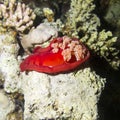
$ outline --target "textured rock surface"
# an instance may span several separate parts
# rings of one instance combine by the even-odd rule
[[[100,79],[97,75],[88,68],[79,71],[75,76],[71,73],[67,74],[61,74],[53,76],[48,75],[41,73],[33,72],[29,72],[29,74],[28,75],[22,74],[23,77],[22,82],[24,83],[22,87],[25,99],[25,109],[24,114],[25,120],[29,120],[31,117],[31,120],[48,119],[53,119],[51,118],[58,119],[65,119],[86,120],[96,120],[97,118],[97,103],[99,99],[99,96],[103,87],[104,87],[104,79]]]
[[[24,106],[24,120],[32,120],[47,119],[45,118],[52,119],[50,118],[59,119],[75,119],[84,120],[89,119],[96,120],[98,115],[97,110],[97,104],[101,92],[104,87],[104,79],[98,76],[88,68],[82,69],[78,71],[75,75],[72,73],[61,74],[55,75],[48,75],[43,73],[31,72],[27,73],[25,72],[21,73],[19,69],[19,66],[20,60],[17,55],[18,51],[18,43],[17,45],[15,34],[14,36],[12,32],[9,32],[5,33],[1,33],[0,36],[0,62],[1,62],[0,66],[1,80],[4,80],[4,90],[7,92],[12,93],[19,92],[23,94],[25,103]]]
[[[0,90],[0,120],[6,120],[8,114],[12,112],[13,112],[14,108],[15,110],[15,105],[13,101],[7,96],[3,90]]]
[[[20,78],[19,77],[19,64],[17,60],[17,56],[19,47],[16,40],[15,35],[15,33],[13,32],[7,32],[9,33],[5,32],[7,33],[1,33],[0,36],[0,64],[1,62],[0,67],[0,73],[1,73],[3,77],[2,79],[5,83],[4,86],[4,90],[5,88],[6,92],[13,92],[17,91],[18,84],[17,84]]]

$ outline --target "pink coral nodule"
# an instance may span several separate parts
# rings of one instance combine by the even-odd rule
[[[75,69],[77,67],[84,62],[89,58],[90,54],[88,50],[78,39],[74,38],[70,38],[66,36],[61,37],[55,38],[51,41],[49,46],[45,48],[38,47],[34,49],[33,53],[24,60],[20,65],[21,71],[34,71],[47,73],[52,74],[63,72]]]

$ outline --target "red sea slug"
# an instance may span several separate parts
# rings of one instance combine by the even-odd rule
[[[62,37],[55,38],[51,41],[49,46],[45,48],[37,47],[34,49],[32,54],[25,59],[23,61],[20,65],[21,72],[22,71],[34,71],[48,73],[52,74],[62,72],[71,70],[77,67],[88,59],[90,55],[89,51],[86,48],[78,39],[74,38],[72,38],[72,39],[66,36]]]

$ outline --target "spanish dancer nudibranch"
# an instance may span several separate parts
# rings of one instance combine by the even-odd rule
[[[51,74],[63,72],[72,70],[74,69],[84,62],[89,58],[90,54],[88,50],[78,39],[74,38],[70,38],[66,36],[62,36],[64,37],[59,37],[55,38],[50,42],[49,46],[45,47],[46,48],[37,47],[34,49],[32,54],[25,59],[23,61],[20,65],[20,68],[22,72],[25,71],[34,71],[47,73]]]

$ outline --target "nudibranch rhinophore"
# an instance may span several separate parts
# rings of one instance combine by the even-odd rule
[[[63,72],[72,70],[74,69],[84,62],[89,58],[90,54],[88,50],[78,39],[74,38],[70,38],[66,36],[62,36],[64,37],[59,37],[55,38],[50,42],[49,46],[45,47],[46,48],[37,47],[34,49],[32,54],[23,60],[23,61],[20,65],[21,72],[22,71],[34,71],[47,73],[51,74]]]

